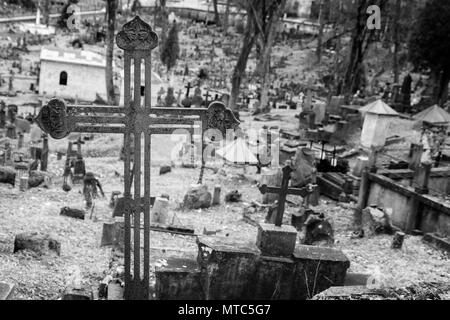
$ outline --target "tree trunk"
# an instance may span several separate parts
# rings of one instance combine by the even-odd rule
[[[400,25],[401,5],[401,0],[396,0],[396,9],[394,23],[394,48],[393,63],[394,83],[398,83],[399,81],[399,74],[398,57],[399,45],[400,47],[399,40],[399,29]]]
[[[217,0],[213,0],[214,13],[215,17],[215,24],[218,26],[220,26],[221,22],[220,24],[220,16],[218,10],[218,5]]]
[[[439,92],[437,101],[439,106],[443,107],[443,106],[447,100],[448,96],[448,88],[450,80],[450,71],[443,71],[441,75]]]
[[[230,3],[231,0],[226,0],[226,5],[225,14],[223,19],[223,23],[224,35],[227,35],[229,23],[229,19]]]
[[[161,48],[164,43],[166,39],[167,32],[168,26],[168,16],[166,10],[166,0],[160,0],[160,15],[162,31],[160,36],[161,40]]]
[[[49,0],[44,0],[44,2],[42,6],[43,16],[43,24],[47,26],[48,28],[49,24],[49,16],[50,12]]]
[[[231,81],[232,82],[232,86],[229,103],[228,107],[232,109],[232,110],[236,110],[237,106],[237,100],[243,75],[245,71],[248,59],[252,49],[255,42],[256,37],[253,23],[250,12],[247,12],[247,23],[240,55],[239,56],[237,63],[234,69]]]
[[[107,18],[107,23],[106,46],[106,78],[107,98],[108,104],[112,105],[115,104],[115,97],[113,77],[113,58],[114,42],[115,24],[117,4],[117,0],[107,0],[106,10]]]
[[[316,53],[318,63],[321,63],[322,53],[323,32],[324,26],[324,18],[323,14],[324,0],[320,0],[319,9],[319,16],[318,20],[319,24],[319,30],[317,46]]]
[[[276,10],[272,15],[268,23],[268,28],[264,31],[268,34],[260,36],[263,36],[265,41],[263,41],[263,48],[260,62],[262,83],[261,86],[261,95],[260,108],[262,111],[266,110],[270,110],[268,104],[268,95],[270,79],[270,60],[271,52],[276,33],[277,24],[281,15],[284,11],[284,10],[287,1],[283,0]]]
[[[351,47],[350,58],[345,75],[344,80],[344,84],[343,89],[345,96],[346,102],[349,103],[350,96],[352,95],[355,89],[355,82],[356,74],[363,59],[364,54],[363,50],[363,46],[366,38],[366,16],[367,0],[358,0],[358,4],[356,22],[355,29],[352,38],[352,43]]]

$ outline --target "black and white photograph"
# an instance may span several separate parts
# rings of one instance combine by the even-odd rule
[[[284,307],[301,308],[301,300],[325,305],[326,301],[396,300],[450,300],[450,0],[0,0],[0,300],[148,300],[147,308],[164,300],[164,314],[182,319],[280,317]]]

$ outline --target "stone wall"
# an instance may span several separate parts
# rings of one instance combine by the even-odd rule
[[[413,187],[404,186],[385,176],[374,174],[369,174],[369,180],[371,181],[369,190],[368,205],[375,204],[381,207],[393,209],[392,221],[394,225],[404,230],[406,228],[412,211],[417,210],[417,205],[421,208],[417,217],[421,231],[426,233],[433,232],[437,232],[444,236],[450,236],[450,203],[429,195],[422,195],[415,192]]]

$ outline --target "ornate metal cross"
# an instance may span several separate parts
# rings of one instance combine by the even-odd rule
[[[265,184],[259,186],[259,189],[262,194],[269,193],[277,193],[279,194],[277,210],[277,213],[275,221],[275,226],[281,227],[282,223],[285,206],[286,196],[289,194],[294,195],[298,195],[304,197],[314,192],[314,190],[317,186],[312,185],[308,185],[302,188],[289,188],[289,181],[291,177],[291,174],[293,171],[289,162],[287,164],[282,170],[283,174],[282,180],[281,187],[268,186]]]
[[[151,51],[158,45],[158,36],[146,22],[137,17],[125,24],[116,37],[117,46],[124,50],[124,107],[104,106],[66,106],[63,100],[53,99],[42,108],[36,119],[42,129],[56,139],[64,138],[71,132],[98,133],[115,133],[124,135],[124,181],[125,253],[125,299],[149,299],[150,239],[150,176],[151,154],[151,134],[170,134],[177,129],[185,129],[192,134],[200,127],[201,136],[208,129],[217,129],[224,134],[227,129],[235,129],[239,123],[231,111],[219,102],[212,102],[208,108],[151,108]],[[144,206],[141,200],[141,140],[144,135]],[[144,106],[141,108],[141,67],[142,59],[145,67],[145,79]],[[142,212],[144,221],[143,250],[143,272],[141,272],[141,242],[140,229]],[[134,135],[134,171],[130,167],[131,160],[130,145]],[[131,63],[132,59],[134,63],[134,79],[131,79]],[[131,251],[133,245],[133,273],[131,273]],[[131,194],[131,183],[134,183],[134,198]],[[134,81],[134,92],[132,100],[131,85]],[[202,149],[206,147],[202,136]],[[131,240],[131,228],[135,229]],[[202,165],[205,160],[202,153]],[[131,226],[131,217],[133,217],[133,226]]]

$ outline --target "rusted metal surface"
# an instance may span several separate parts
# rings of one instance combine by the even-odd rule
[[[234,116],[231,110],[226,108],[222,102],[212,102],[208,108],[151,108],[151,51],[158,45],[158,37],[149,25],[137,16],[124,25],[122,30],[117,34],[116,41],[118,47],[124,50],[124,108],[113,106],[67,106],[62,99],[52,99],[41,110],[36,119],[39,126],[53,138],[58,139],[64,138],[71,132],[106,133],[124,134],[125,156],[124,162],[125,234],[125,299],[149,299],[150,233],[150,188],[151,134],[169,134],[178,129],[187,129],[190,133],[194,132],[195,122],[201,124],[201,135],[208,129],[218,129],[224,136],[227,129],[235,129],[239,123]],[[141,139],[144,135],[144,205],[142,211],[141,200]],[[131,229],[139,230],[142,212],[144,216],[143,266],[141,270],[141,243],[140,232],[135,232],[131,240]],[[141,65],[144,59],[145,75],[144,103],[141,107]],[[132,139],[134,135],[134,171],[131,168],[130,146]],[[131,79],[131,67],[132,59],[134,64],[134,79]],[[132,200],[131,185],[134,179],[134,197]],[[131,82],[134,86],[134,99],[132,101]],[[131,272],[131,261],[133,261],[133,272]],[[131,257],[131,249],[133,245],[133,257]],[[204,162],[202,151],[202,164]],[[206,148],[203,141],[202,147]]]

